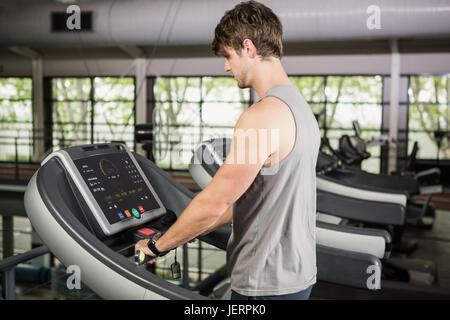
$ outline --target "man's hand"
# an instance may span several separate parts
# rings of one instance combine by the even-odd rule
[[[155,258],[150,260],[146,263],[148,264],[151,264],[155,263],[156,259],[156,255],[149,249],[147,244],[148,244],[149,239],[144,239],[146,240],[141,240],[136,243],[135,248],[135,252],[137,252],[139,250],[151,257],[153,257]]]

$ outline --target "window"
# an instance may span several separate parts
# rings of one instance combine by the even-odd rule
[[[115,140],[126,142],[130,148],[134,149],[134,127],[135,93],[134,79],[130,77],[121,78],[113,77],[96,77],[92,78],[52,78],[53,124],[53,143],[55,150],[72,145],[105,142]]]
[[[32,122],[32,82],[31,78],[0,78],[0,161],[14,161],[16,157],[16,146],[17,148],[17,157],[19,161],[24,162],[31,161],[32,155],[32,146],[30,142],[32,138],[33,129]],[[37,137],[43,134],[36,133]]]
[[[91,139],[90,121],[92,109],[92,102],[90,98],[91,90],[91,78],[56,78],[52,80],[53,122],[53,144],[56,149],[60,149],[71,145],[84,144],[90,143]]]
[[[134,78],[124,78],[98,77],[94,79],[94,117],[93,121],[94,143],[109,141],[125,141],[130,148],[133,148],[134,142],[135,89]]]
[[[340,137],[345,134],[354,135],[352,121],[357,119],[361,128],[361,134],[363,139],[370,139],[371,137],[380,135],[382,118],[382,98],[383,80],[381,76],[290,76],[291,81],[297,86],[315,114],[319,114],[324,111],[319,120],[319,124],[322,136],[327,136],[333,148],[338,148],[338,142]],[[371,172],[378,173],[380,170],[380,146],[368,149],[372,156],[368,159],[362,162],[362,169]]]
[[[450,128],[450,83],[449,79],[450,75],[443,76],[410,76],[408,94],[409,99],[408,120],[409,131],[408,136],[408,153],[411,152],[414,142],[417,141],[419,148],[417,158],[426,159],[450,159],[450,138],[449,134]],[[443,136],[439,146],[439,141],[434,134],[438,131],[443,131]]]
[[[234,79],[230,77],[160,77],[155,79],[154,92],[155,99],[154,103],[153,120],[155,128],[155,141],[154,155],[157,165],[165,169],[186,170],[190,161],[193,149],[202,141],[212,138],[223,137],[232,137],[234,126],[239,116],[251,103],[249,89],[242,90],[238,88]]]

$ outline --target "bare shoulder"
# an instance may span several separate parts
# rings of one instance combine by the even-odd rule
[[[290,109],[287,104],[278,98],[272,96],[268,96],[263,99],[254,105],[256,112],[263,118],[271,122],[275,122],[279,121],[284,122],[291,117],[291,113]]]
[[[287,118],[285,117],[290,117],[290,110],[288,106],[281,100],[275,97],[269,96],[254,104],[243,112],[240,117],[238,121],[238,127],[266,127],[264,128],[272,127],[278,127],[278,124],[285,122]]]
[[[252,109],[252,108],[256,111],[263,113],[268,112],[272,112],[281,108],[284,108],[288,106],[281,100],[277,98],[272,96],[268,96],[253,105],[250,109]]]

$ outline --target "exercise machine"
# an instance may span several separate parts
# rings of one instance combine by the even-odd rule
[[[148,159],[131,151],[122,143],[104,143],[71,147],[54,152],[44,159],[40,168],[32,177],[27,187],[24,198],[25,210],[34,228],[46,246],[66,267],[76,265],[81,272],[81,281],[101,297],[107,299],[206,299],[207,297],[178,286],[160,278],[143,267],[135,265],[134,246],[137,241],[148,238],[155,232],[165,232],[176,220],[195,195]],[[378,286],[367,288],[368,269],[371,265],[381,269],[381,263],[378,257],[369,253],[360,253],[323,246],[317,246],[318,278],[330,283],[343,284],[367,290],[376,290]],[[225,249],[231,232],[230,227],[218,229],[198,239],[204,241],[221,249]],[[381,276],[375,273],[375,280]],[[384,255],[381,249],[379,255]]]

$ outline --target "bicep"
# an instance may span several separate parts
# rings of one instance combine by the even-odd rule
[[[249,187],[257,175],[262,165],[228,164],[224,163],[205,190],[208,193],[212,195],[227,206],[229,206],[237,200]]]
[[[271,149],[266,147],[267,140],[261,139],[260,132],[264,130],[259,130],[257,121],[248,122],[248,118],[241,119],[237,123],[234,136],[229,154],[222,165],[219,169],[210,183],[205,190],[211,195],[218,198],[219,201],[223,201],[228,206],[235,202],[250,186],[263,166],[266,160],[270,156]]]

